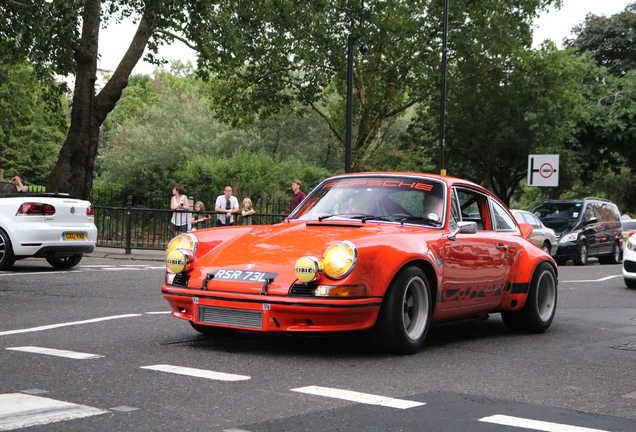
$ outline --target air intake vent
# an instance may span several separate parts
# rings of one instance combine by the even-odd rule
[[[210,324],[224,325],[231,326],[254,329],[262,329],[262,311],[243,310],[226,308],[203,306],[199,306],[199,322]]]
[[[314,297],[316,286],[311,284],[307,285],[303,284],[293,284],[289,292],[289,296],[308,297]]]

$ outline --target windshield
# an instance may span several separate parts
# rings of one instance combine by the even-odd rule
[[[290,217],[303,220],[348,219],[391,221],[420,224],[437,227],[442,225],[444,216],[444,183],[431,179],[399,177],[357,177],[337,179],[323,183],[307,197],[302,205]]]
[[[583,205],[579,202],[560,202],[556,203],[549,202],[545,203],[539,203],[530,211],[544,222],[552,220],[571,221],[575,221],[579,218],[581,211]]]

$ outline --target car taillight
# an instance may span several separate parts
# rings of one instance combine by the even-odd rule
[[[89,205],[86,209],[86,215],[90,217],[94,217],[94,211],[92,205]]]
[[[19,208],[15,215],[40,215],[38,216],[47,215],[54,215],[56,211],[55,207],[49,204],[35,203],[23,203]]]

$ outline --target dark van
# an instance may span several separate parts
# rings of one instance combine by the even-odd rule
[[[531,210],[545,225],[555,230],[557,236],[558,248],[554,258],[558,264],[564,264],[567,260],[573,259],[575,265],[586,265],[589,257],[598,257],[600,264],[611,264],[620,263],[622,258],[622,230],[619,211],[616,205],[608,200],[600,198],[585,198],[583,199],[561,200],[547,200],[536,203]]]

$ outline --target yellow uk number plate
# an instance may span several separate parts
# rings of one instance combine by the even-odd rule
[[[82,232],[66,232],[62,235],[64,236],[64,240],[69,241],[86,241],[86,233]]]

